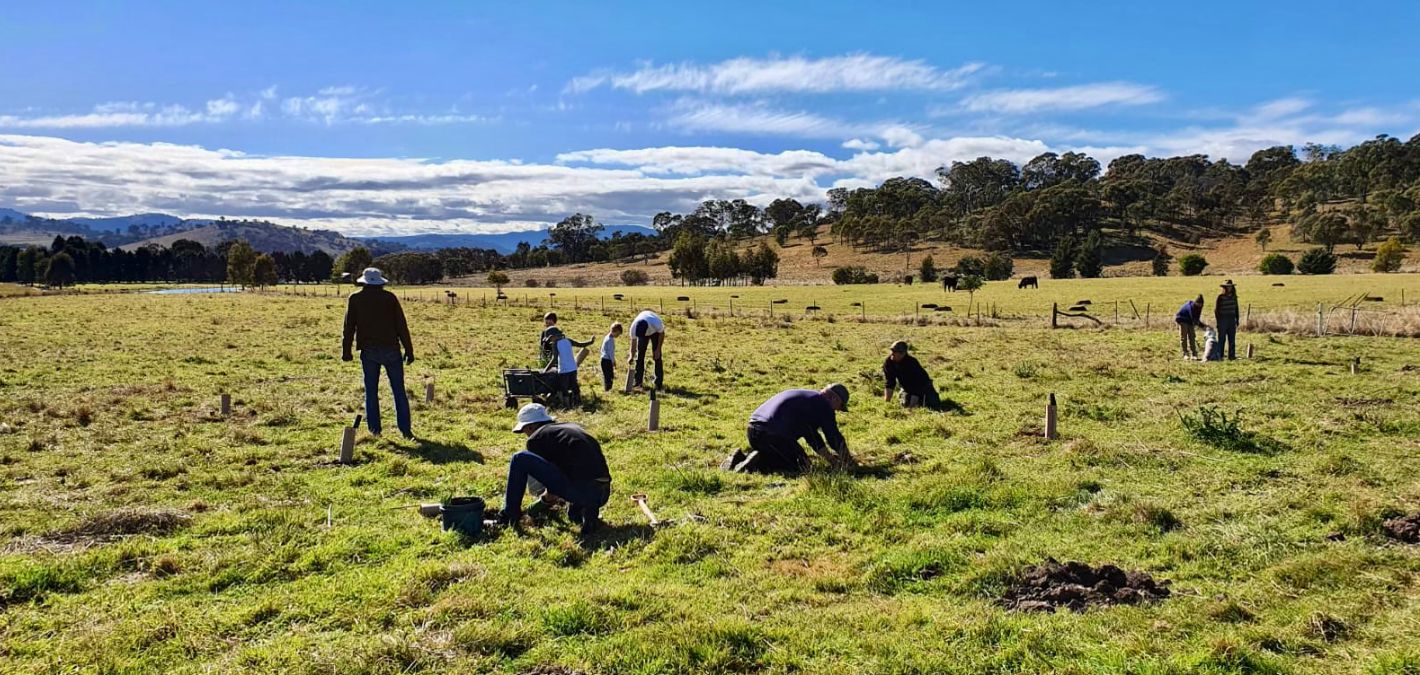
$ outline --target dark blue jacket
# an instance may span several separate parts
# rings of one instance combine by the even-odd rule
[[[1190,300],[1185,303],[1176,314],[1175,319],[1176,323],[1185,324],[1200,325],[1203,309],[1202,305]]]
[[[806,389],[792,389],[777,394],[754,411],[750,418],[750,424],[772,435],[793,440],[804,439],[816,452],[825,449],[825,438],[828,447],[838,450],[846,445],[836,423],[835,412],[827,399],[818,391]],[[823,439],[818,436],[821,430]]]

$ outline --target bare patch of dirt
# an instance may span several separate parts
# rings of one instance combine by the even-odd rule
[[[191,522],[191,515],[178,510],[164,509],[127,508],[101,513],[85,518],[69,528],[37,537],[14,541],[5,549],[12,552],[20,552],[40,550],[61,551],[82,549],[94,545],[115,541],[127,536],[142,535],[159,536],[169,534],[185,527]]]
[[[1379,398],[1347,397],[1343,396],[1335,399],[1338,404],[1342,406],[1353,407],[1370,407],[1394,404],[1394,400],[1389,398]]]
[[[1420,512],[1406,516],[1402,516],[1388,519],[1382,525],[1383,531],[1390,537],[1410,544],[1420,544]]]
[[[1026,569],[1021,576],[1006,592],[1000,600],[1008,609],[1020,611],[1053,611],[1061,607],[1076,611],[1083,611],[1092,606],[1129,605],[1164,599],[1170,595],[1167,581],[1156,582],[1151,575],[1141,571],[1126,571],[1109,564],[1096,567],[1080,562],[1059,563],[1051,557],[1043,563]]]

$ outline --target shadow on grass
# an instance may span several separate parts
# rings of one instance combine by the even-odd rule
[[[693,391],[682,387],[667,387],[661,390],[664,394],[692,400],[696,400],[705,397],[705,393]]]
[[[654,536],[655,530],[651,526],[644,524],[625,524],[615,525],[603,522],[594,532],[580,538],[580,543],[583,549],[588,551],[614,549],[635,541],[649,542]]]
[[[417,439],[411,447],[401,444],[393,444],[394,448],[398,451],[424,460],[434,464],[440,464],[464,462],[471,462],[481,464],[485,462],[484,455],[461,443],[447,443],[424,439]]]
[[[877,464],[859,464],[852,467],[848,473],[855,478],[863,478],[886,479],[891,477],[896,472],[896,466],[890,463],[879,463]]]
[[[972,413],[959,403],[951,398],[941,397],[939,406],[934,410],[946,414],[951,414],[961,416],[970,416]]]

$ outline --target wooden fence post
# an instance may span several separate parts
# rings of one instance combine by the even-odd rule
[[[1054,329],[1058,328],[1058,303],[1052,303],[1051,320],[1051,328]]]

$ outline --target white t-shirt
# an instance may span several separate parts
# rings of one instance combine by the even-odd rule
[[[574,373],[578,371],[578,365],[573,350],[573,346],[570,340],[564,337],[556,344],[557,354],[558,373],[563,374]]]
[[[654,312],[650,310],[645,310],[636,316],[632,323],[633,329],[633,337],[635,337],[635,332],[634,327],[636,323],[644,321],[648,324],[648,328],[646,332],[647,336],[655,334],[661,334],[665,333],[665,327],[660,317]]]
[[[614,360],[615,348],[615,340],[611,334],[609,334],[604,337],[601,347],[600,355],[603,360]]]

